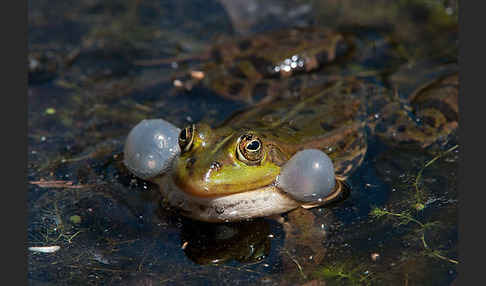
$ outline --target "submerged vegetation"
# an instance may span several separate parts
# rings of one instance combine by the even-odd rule
[[[63,221],[62,215],[58,207],[57,201],[54,201],[51,206],[46,207],[42,212],[42,220],[39,224],[39,228],[33,234],[37,239],[33,238],[30,242],[30,244],[38,246],[39,245],[50,245],[58,243],[65,244],[71,244],[74,238],[80,234],[83,230],[77,230],[76,227],[69,227],[67,222]],[[80,216],[74,215],[70,217],[70,221],[74,224],[79,224],[81,220]]]
[[[414,196],[415,200],[413,207],[417,210],[420,211],[424,209],[425,197],[425,195],[422,186],[423,182],[422,181],[422,176],[425,169],[441,158],[457,149],[460,145],[454,145],[444,152],[436,156],[425,164],[420,170],[415,178],[414,185],[415,192]]]
[[[431,159],[421,166],[415,175],[402,177],[407,183],[398,184],[396,192],[404,191],[402,198],[384,206],[374,206],[369,213],[370,221],[358,228],[354,231],[360,234],[360,228],[365,232],[362,236],[358,234],[358,240],[352,242],[348,241],[345,245],[349,243],[360,245],[364,241],[372,241],[370,236],[377,228],[382,232],[389,232],[383,235],[383,242],[388,248],[383,249],[372,247],[379,252],[368,252],[352,247],[350,251],[333,257],[328,256],[323,261],[309,276],[312,278],[325,281],[327,285],[389,285],[403,279],[405,285],[416,282],[423,283],[416,276],[426,275],[423,271],[429,268],[423,258],[428,256],[434,259],[429,263],[448,263],[446,269],[454,269],[459,262],[456,258],[450,256],[452,252],[436,238],[442,236],[441,231],[445,230],[447,222],[436,218],[431,218],[425,213],[431,210],[433,199],[424,181],[427,177],[427,170],[441,159],[445,158],[458,149],[460,145],[454,145]],[[409,250],[395,249],[397,241],[400,245],[406,245]],[[389,267],[387,271],[383,271],[384,264]],[[377,220],[383,222],[383,224],[376,224]],[[331,247],[328,252],[336,251]]]
[[[397,211],[388,210],[383,208],[374,207],[370,213],[371,216],[375,218],[381,218],[391,220],[394,226],[398,227],[412,224],[416,227],[413,231],[420,242],[424,249],[424,254],[428,256],[444,260],[454,264],[458,264],[457,260],[444,256],[442,251],[433,248],[426,240],[426,233],[432,229],[441,227],[440,221],[434,221],[424,222],[419,220],[420,212],[424,211],[426,202],[426,193],[423,188],[423,181],[422,183],[423,172],[436,161],[457,149],[459,145],[454,145],[454,146],[430,160],[420,169],[415,178],[413,186],[414,193],[411,195],[412,199],[408,209]]]
[[[330,265],[322,268],[313,273],[315,277],[326,281],[330,285],[363,285],[365,286],[372,285],[373,279],[369,271],[365,270],[364,265],[354,265],[350,263],[333,263]]]

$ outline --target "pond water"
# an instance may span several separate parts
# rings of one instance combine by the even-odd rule
[[[162,203],[158,187],[131,175],[123,164],[123,143],[130,129],[145,118],[163,118],[180,127],[200,120],[216,125],[237,110],[251,106],[249,102],[222,97],[202,83],[187,91],[175,90],[174,78],[204,61],[201,56],[213,44],[243,37],[250,38],[292,28],[325,27],[356,38],[361,56],[352,56],[329,68],[313,72],[311,80],[352,75],[385,87],[397,87],[397,94],[408,94],[435,78],[457,72],[457,2],[444,0],[376,1],[340,0],[312,1],[308,0],[230,1],[83,0],[74,2],[38,0],[29,2],[28,19],[29,82],[28,87],[28,244],[32,248],[28,255],[28,277],[30,285],[392,285],[454,285],[458,262],[458,160],[460,149],[457,134],[453,132],[427,148],[392,146],[370,135],[364,163],[346,180],[351,188],[350,195],[341,201],[307,211],[299,209],[277,218],[264,218],[235,223],[211,224],[189,220]],[[51,253],[41,252],[59,246]]]

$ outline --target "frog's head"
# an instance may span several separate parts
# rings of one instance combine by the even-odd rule
[[[194,124],[180,131],[179,142],[181,153],[174,163],[172,176],[176,185],[182,190],[192,195],[200,197],[216,197],[253,190],[272,184],[280,172],[280,164],[276,164],[274,146],[261,134],[254,130],[235,130],[229,127],[224,127],[213,129],[206,124]]]

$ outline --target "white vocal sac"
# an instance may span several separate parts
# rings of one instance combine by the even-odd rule
[[[138,177],[144,179],[148,179],[168,171],[174,158],[180,154],[180,148],[178,142],[178,137],[181,129],[162,119],[150,119],[148,120],[143,120],[132,129],[127,137],[124,148],[124,163],[131,172]]]

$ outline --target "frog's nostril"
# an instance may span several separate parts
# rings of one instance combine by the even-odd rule
[[[196,158],[192,157],[191,157],[187,159],[186,164],[186,168],[191,168],[194,164],[196,162]]]
[[[217,171],[221,168],[222,164],[221,163],[217,161],[213,161],[210,166],[211,169]]]

